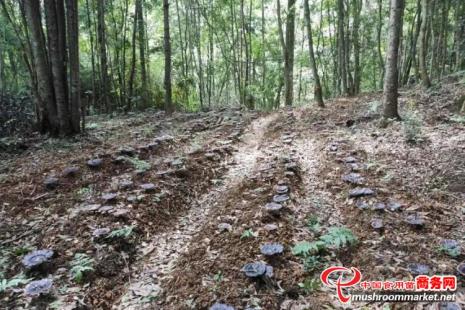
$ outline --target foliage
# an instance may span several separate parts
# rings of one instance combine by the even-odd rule
[[[305,257],[313,253],[317,253],[324,248],[325,244],[324,242],[320,241],[310,242],[304,241],[296,244],[292,249],[292,254],[296,255],[297,256],[301,256]]]
[[[357,237],[353,234],[351,230],[345,227],[331,227],[326,234],[320,237],[320,240],[323,241],[326,247],[331,247],[337,249],[353,245],[357,243]]]
[[[252,229],[248,229],[246,230],[242,233],[242,234],[240,238],[241,239],[253,238],[257,236],[257,235]]]
[[[321,261],[320,257],[318,256],[310,255],[312,256],[307,256],[302,258],[303,265],[306,272],[313,272],[323,266],[323,264]]]
[[[421,131],[422,123],[421,119],[417,113],[412,112],[405,114],[404,119],[403,126],[406,142],[414,144],[422,141],[422,133]]]
[[[22,274],[17,275],[10,279],[5,279],[4,280],[3,275],[0,274],[0,293],[1,293],[11,288],[29,283],[32,279],[28,278],[26,278],[24,274],[20,273]]]
[[[321,282],[319,279],[309,278],[308,278],[302,283],[297,284],[299,285],[299,286],[304,292],[307,295],[318,290],[321,286]]]
[[[311,232],[317,233],[321,232],[322,228],[320,223],[318,219],[318,217],[314,216],[310,216],[307,221],[307,226]]]
[[[134,232],[135,227],[133,226],[125,226],[121,228],[114,230],[107,235],[109,236],[105,237],[111,239],[114,238],[119,238],[128,239]]]
[[[73,260],[71,262],[71,267],[70,271],[71,277],[76,283],[82,283],[84,279],[84,277],[87,272],[91,272],[94,271],[94,266],[93,268],[94,261],[92,258],[85,254],[81,253],[76,253],[74,256]]]
[[[124,157],[125,159],[126,160],[133,165],[134,169],[138,170],[136,171],[141,171],[143,172],[148,171],[151,167],[150,163],[147,162],[143,160],[141,160],[137,158],[128,157]]]

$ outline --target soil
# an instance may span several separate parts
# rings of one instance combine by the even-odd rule
[[[6,280],[26,271],[21,262],[22,257],[34,249],[53,249],[54,255],[43,271],[26,275],[35,279],[53,277],[54,289],[49,295],[32,299],[24,295],[21,285],[0,293],[1,309],[148,309],[207,309],[215,303],[229,304],[238,309],[345,309],[336,297],[335,289],[323,286],[304,289],[301,284],[318,279],[325,266],[341,265],[360,268],[364,280],[414,279],[410,264],[425,264],[432,274],[457,274],[456,266],[465,259],[463,254],[452,256],[439,250],[444,239],[453,239],[464,247],[465,187],[465,136],[463,120],[454,108],[455,101],[465,93],[465,88],[453,78],[426,92],[420,88],[402,91],[400,99],[403,122],[382,123],[379,115],[381,94],[371,94],[328,101],[325,110],[312,107],[288,109],[264,113],[233,109],[192,114],[176,113],[171,116],[153,112],[110,119],[97,118],[90,121],[90,131],[70,141],[34,138],[20,155],[3,154],[0,170],[0,241],[2,266],[0,270]],[[355,244],[315,254],[318,264],[312,269],[291,251],[298,242],[314,241],[334,227],[347,227],[358,240]],[[273,277],[255,280],[247,278],[242,270],[244,264],[262,261],[273,267]],[[69,273],[76,253],[86,254],[92,261],[92,271],[85,271],[83,281],[77,282]],[[277,185],[287,185],[289,198],[278,212],[270,212],[264,205],[277,199]],[[285,252],[275,257],[266,257],[260,253],[260,246],[267,243],[281,243]],[[398,304],[388,309],[436,309],[438,304]],[[348,193],[355,188],[373,189],[373,195],[352,199]],[[355,304],[349,309],[385,309],[383,304]],[[463,277],[459,276],[457,303],[464,307]],[[407,220],[410,214],[424,220],[424,225],[410,225]],[[86,162],[102,158],[102,165],[91,169]],[[371,227],[374,221],[384,227]]]

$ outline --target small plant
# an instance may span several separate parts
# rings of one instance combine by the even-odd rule
[[[325,244],[323,242],[319,241],[311,242],[304,241],[296,244],[292,249],[292,253],[297,256],[307,257],[309,255],[313,253],[317,253],[324,248]]]
[[[406,142],[409,143],[415,144],[416,143],[422,142],[423,139],[421,130],[422,122],[419,116],[415,113],[410,113],[406,115],[404,119],[403,126]]]
[[[320,281],[317,279],[312,278],[308,278],[302,283],[297,284],[299,285],[299,286],[305,293],[307,295],[313,292],[318,290],[321,286]]]
[[[219,283],[222,282],[224,277],[223,276],[222,272],[220,270],[219,272],[215,274],[213,278],[215,282]]]
[[[17,286],[29,283],[32,279],[30,279],[26,278],[24,274],[20,273],[22,274],[17,275],[10,279],[2,279],[3,275],[0,274],[0,293],[10,288],[17,287]]]
[[[308,272],[313,272],[321,267],[322,267],[323,263],[321,262],[320,257],[311,255],[313,256],[309,256],[305,257],[302,259],[305,271]]]
[[[127,239],[133,234],[135,226],[125,226],[124,227],[116,230],[114,230],[110,233],[108,235],[106,238],[112,239],[113,238],[120,238]]]
[[[94,271],[93,264],[94,264],[94,260],[87,255],[82,253],[76,253],[71,263],[71,269],[70,271],[72,279],[77,283],[81,283],[83,282],[85,273]]]
[[[321,232],[322,228],[320,223],[319,222],[318,218],[315,216],[311,216],[307,221],[307,226],[309,230],[315,233],[317,233]]]
[[[442,240],[442,241],[439,248],[440,252],[445,253],[445,254],[455,258],[461,255],[461,249],[459,244],[456,240],[446,239],[444,240]]]
[[[242,234],[240,238],[241,240],[244,239],[252,238],[257,237],[257,235],[252,229],[249,229],[245,230]]]
[[[328,229],[328,233],[320,237],[320,240],[323,241],[326,247],[331,247],[337,249],[353,245],[357,243],[357,239],[351,230],[345,227],[332,227]]]
[[[137,158],[128,157],[124,157],[125,159],[126,160],[133,165],[134,169],[138,170],[136,171],[140,171],[144,172],[147,171],[151,168],[151,164],[145,161],[141,160]]]

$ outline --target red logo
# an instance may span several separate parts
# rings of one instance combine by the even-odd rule
[[[337,295],[339,299],[342,303],[348,303],[350,300],[350,294],[347,296],[345,296],[342,289],[345,288],[352,287],[356,285],[361,281],[362,275],[358,269],[353,267],[349,269],[350,268],[336,266],[334,267],[330,267],[323,271],[320,277],[321,281],[328,287],[337,287]],[[346,282],[343,282],[343,277],[344,273],[353,273],[353,278]],[[334,273],[340,273],[339,277],[335,283],[329,279],[329,276]]]

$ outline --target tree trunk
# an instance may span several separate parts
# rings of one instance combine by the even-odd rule
[[[354,54],[354,94],[360,94],[361,77],[362,71],[361,73],[360,60],[360,48],[359,35],[360,21],[361,23],[360,17],[362,9],[363,4],[363,0],[353,0],[352,4],[353,12],[353,31],[352,31]]]
[[[47,29],[47,33],[49,48],[49,55],[52,72],[53,83],[55,92],[55,100],[57,108],[57,115],[59,124],[59,128],[60,135],[69,135],[73,131],[70,117],[66,83],[67,80],[65,68],[65,50],[62,49],[66,44],[62,42],[64,29],[62,23],[58,21],[61,17],[57,15],[57,4],[55,0],[44,0],[45,18]]]
[[[71,121],[74,133],[78,133],[80,130],[80,121],[81,109],[80,98],[79,53],[79,35],[78,12],[78,0],[66,0],[67,16],[68,41],[70,72],[70,88],[69,86],[70,94],[69,98],[71,114]]]
[[[106,44],[106,37],[105,14],[105,0],[97,0],[98,29],[98,37],[99,49],[101,82],[100,80],[101,88],[101,102],[103,99],[103,107],[108,114],[110,111],[108,86],[109,82],[108,71],[107,55]]]
[[[310,12],[308,0],[304,0],[304,15],[307,28],[307,32],[309,47],[310,62],[312,69],[313,77],[315,81],[314,90],[314,96],[317,103],[319,107],[324,107],[324,102],[323,100],[321,84],[314,53],[313,42],[313,38],[311,26]]]
[[[428,42],[427,38],[428,36],[427,31],[428,33],[429,11],[429,0],[422,0],[421,5],[421,12],[422,20],[420,28],[419,41],[420,41],[419,52],[419,64],[420,74],[422,81],[423,85],[428,88],[431,86],[431,82],[428,73],[426,61]]]
[[[136,5],[138,12],[138,26],[137,24],[138,31],[139,55],[141,79],[142,93],[142,105],[144,108],[148,106],[147,70],[145,52],[146,48],[145,35],[145,25],[143,9],[143,0],[136,0]]]
[[[295,36],[295,6],[296,0],[288,0],[288,11],[286,25],[286,54],[284,70],[285,79],[284,77],[285,89],[285,102],[286,106],[293,106],[293,90],[294,86],[293,82],[294,64],[294,58]]]
[[[41,132],[49,131],[55,135],[59,133],[59,126],[57,116],[57,112],[54,95],[52,76],[48,61],[44,34],[42,29],[42,21],[40,11],[40,5],[39,1],[33,0],[24,0],[24,9],[29,30],[31,34],[31,46],[34,63],[37,73],[38,96],[37,100],[41,109],[40,114],[43,119],[39,119],[39,128]]]
[[[165,93],[164,100],[165,110],[168,114],[173,112],[172,96],[171,73],[171,55],[170,32],[170,27],[169,22],[170,24],[169,11],[169,0],[163,0],[164,24],[164,43],[165,65],[165,72],[164,81]]]
[[[347,69],[346,58],[346,47],[344,25],[345,18],[344,7],[344,0],[338,0],[338,9],[337,7],[338,17],[337,25],[338,31],[338,73],[340,78],[342,82],[342,92],[345,96],[349,93],[347,76],[347,72],[346,67]]]
[[[391,0],[390,10],[389,31],[389,38],[385,69],[384,90],[384,118],[389,119],[400,119],[398,112],[398,59],[400,38],[402,34],[402,27],[404,7],[404,0]]]

